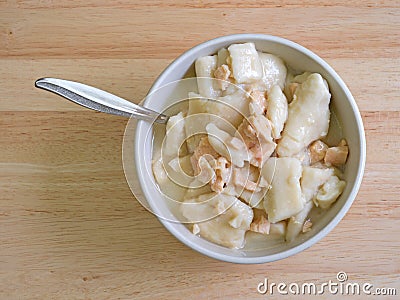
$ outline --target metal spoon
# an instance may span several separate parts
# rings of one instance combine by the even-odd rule
[[[102,90],[77,82],[53,78],[40,78],[35,83],[36,87],[52,92],[80,105],[97,111],[130,118],[133,117],[142,120],[164,124],[168,121],[169,117],[149,109],[133,103]]]

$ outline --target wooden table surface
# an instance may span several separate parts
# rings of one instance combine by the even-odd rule
[[[400,183],[400,4],[398,0],[377,1],[373,0],[310,0],[256,1],[163,0],[133,1],[79,0],[67,1],[1,0],[0,6],[0,299],[240,299],[267,298],[257,293],[257,284],[265,279],[276,282],[322,282],[335,279],[338,271],[346,271],[350,281],[369,282],[376,287],[395,287],[400,295],[400,201],[399,197]],[[128,99],[141,100],[157,76],[175,57],[196,44],[221,35],[244,32],[263,33],[285,37],[306,46],[327,61],[348,84],[362,113],[367,137],[367,166],[361,189],[356,200],[347,215],[327,237],[306,251],[278,262],[259,265],[237,265],[213,260],[189,249],[167,232],[154,216],[147,212],[133,197],[124,178],[121,159],[121,146],[126,119],[92,112],[33,87],[34,79],[45,76],[72,79],[103,88]]]

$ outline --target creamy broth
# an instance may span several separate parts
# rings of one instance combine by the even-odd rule
[[[208,138],[211,143],[207,147],[215,148],[210,150],[214,157],[211,162],[215,164],[216,157],[223,158],[231,173],[230,177],[219,187],[208,182],[201,187],[196,189],[186,188],[193,183],[194,179],[201,175],[194,168],[193,162],[200,163],[202,155],[199,159],[194,155],[201,145],[201,138],[184,137],[184,143],[179,147],[180,140],[176,143],[169,142],[169,152],[174,149],[177,154],[175,159],[161,151],[168,145],[167,130],[164,125],[154,124],[153,149],[153,169],[160,191],[164,196],[172,213],[181,221],[188,224],[188,229],[212,242],[231,248],[242,248],[250,251],[277,247],[280,243],[297,241],[305,238],[308,230],[314,230],[312,224],[316,224],[325,213],[327,208],[337,199],[341,192],[338,186],[343,188],[342,173],[345,167],[344,163],[332,166],[325,156],[322,160],[313,162],[315,155],[312,145],[317,140],[326,148],[324,153],[333,153],[333,159],[340,160],[335,155],[335,151],[348,148],[342,139],[343,135],[340,123],[336,116],[332,101],[328,102],[330,112],[328,129],[325,134],[311,128],[308,135],[302,131],[298,134],[306,134],[304,140],[297,141],[286,132],[288,126],[296,127],[296,118],[301,121],[302,105],[296,111],[296,104],[289,104],[289,113],[282,124],[282,128],[275,127],[269,128],[272,136],[270,142],[265,142],[274,148],[266,156],[256,161],[248,156],[244,158],[245,164],[233,162],[243,158],[240,153],[233,152],[233,156],[224,158],[225,149],[219,148],[217,141],[211,142],[210,131],[222,137],[234,136],[235,132],[246,119],[238,118],[233,109],[217,107],[214,100],[200,101],[198,97],[223,99],[221,101],[230,101],[230,105],[247,115],[260,114],[250,104],[250,111],[240,103],[231,100],[230,95],[237,95],[238,91],[228,85],[224,86],[220,82],[207,81],[199,81],[199,91],[206,95],[190,94],[188,99],[172,105],[166,109],[163,113],[174,117],[178,125],[170,126],[168,133],[179,129],[179,118],[183,119],[188,117],[193,109],[193,101],[198,100],[200,104],[213,107],[209,112],[228,120],[228,126],[219,120],[211,119],[206,122],[218,125],[213,127],[203,124],[207,132],[203,132],[197,136]],[[305,90],[312,80],[320,80],[320,75],[316,76],[310,73],[293,72],[290,68],[283,78],[280,72],[273,85],[269,75],[263,79],[254,79],[255,75],[233,67],[232,63],[241,64],[240,57],[231,58],[231,65],[217,67],[220,51],[217,57],[206,57],[200,59],[200,63],[196,62],[196,72],[204,76],[210,65],[215,64],[213,74],[217,75],[218,69],[223,76],[225,72],[232,72],[237,79],[229,79],[232,83],[237,84],[236,80],[242,80],[241,87],[247,89],[246,93],[250,94],[248,87],[253,85],[246,84],[246,80],[260,80],[261,92],[256,90],[256,95],[269,95],[278,91],[287,102],[286,96],[289,90],[288,85],[292,83],[297,84],[291,97],[298,99],[305,96],[295,90],[301,87]],[[297,176],[297,185],[288,187],[280,186],[292,193],[301,193],[301,195],[293,196],[293,205],[302,206],[298,208],[283,206],[278,201],[283,195],[270,196],[270,190],[278,192],[279,186],[274,186],[274,180],[279,180],[273,177],[268,179],[268,172],[264,170],[270,161],[270,156],[283,166],[291,166],[298,165],[300,172],[289,176]],[[235,189],[230,190],[235,170],[246,167],[258,170],[256,183],[266,192],[261,203],[254,206],[249,199],[243,196],[248,187],[244,186],[240,192],[235,193]],[[198,201],[205,195],[209,194],[220,195],[216,203],[235,203],[232,207],[228,208],[213,221],[197,222],[193,217],[197,212],[191,208],[184,210],[182,206]],[[315,178],[320,181],[314,188],[312,198],[305,200],[309,196],[306,187],[313,186],[313,182],[306,183],[305,169],[315,172],[325,172],[325,179]],[[281,118],[282,112],[278,114],[269,113],[269,109],[274,109],[270,102],[266,102],[265,111],[261,115],[262,120],[269,118],[274,122]],[[314,121],[321,129],[325,126],[320,117],[316,116]],[[260,178],[265,179],[269,185],[268,189],[262,187]],[[243,53],[242,45],[238,46],[231,53]],[[268,63],[274,63],[275,58],[270,55],[265,57]],[[301,212],[305,211],[307,206],[312,208],[301,218]],[[219,173],[213,173],[211,179],[215,181]],[[221,233],[213,235],[212,231],[217,231],[221,227]],[[211,167],[211,171],[218,172],[218,167]],[[204,212],[204,208],[199,207],[199,215]],[[243,233],[245,243],[239,242]],[[270,124],[277,126],[268,119],[266,125]],[[313,93],[310,97],[323,97]],[[258,51],[253,58],[263,54]],[[183,131],[189,134],[186,126]],[[251,181],[249,176],[244,182]],[[292,74],[303,74],[296,77]],[[301,222],[301,230],[297,223]],[[260,72],[265,72],[264,66]],[[234,147],[228,150],[236,151]],[[302,149],[300,152],[292,149]],[[283,68],[279,65],[276,70]],[[262,105],[255,107],[262,109]],[[179,172],[175,169],[179,165]],[[162,169],[158,164],[163,164]],[[239,217],[243,213],[244,218]],[[203,120],[199,120],[199,125]],[[250,90],[252,94],[254,90]]]
[[[248,231],[246,234],[246,243],[242,250],[254,251],[256,250],[278,248],[280,244],[285,242],[284,236],[274,235],[268,235],[268,236]],[[330,125],[328,135],[322,140],[329,145],[336,145],[343,137],[342,127],[336,115],[334,107],[331,106],[331,110]],[[173,181],[169,179],[163,184],[158,186],[162,193],[171,197],[176,197],[176,199],[183,201],[184,196],[187,191],[187,189],[180,186]],[[165,125],[155,123],[153,126],[153,157],[159,157],[160,155],[162,143],[166,133]],[[171,106],[162,112],[163,113],[169,115],[174,115],[182,111],[187,111],[188,104],[188,100],[185,100]],[[324,210],[314,207],[309,214],[309,218],[313,223],[317,223],[324,215]],[[178,219],[183,219],[178,205],[168,205],[174,215],[176,215]]]

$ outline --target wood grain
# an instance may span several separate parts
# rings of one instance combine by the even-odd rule
[[[322,282],[335,279],[337,271],[346,271],[351,281],[370,282],[376,287],[395,287],[400,294],[399,230],[400,226],[400,91],[398,78],[400,71],[400,6],[398,1],[290,1],[206,1],[123,1],[39,1],[0,1],[0,193],[0,299],[246,299],[267,298],[256,293],[257,284],[266,278],[275,282]],[[198,254],[180,243],[163,228],[161,224],[134,199],[125,181],[121,159],[121,146],[126,119],[87,111],[62,99],[34,88],[33,81],[42,76],[54,76],[85,82],[102,88],[138,103],[142,99],[158,74],[178,55],[195,44],[220,35],[239,32],[263,32],[289,38],[311,49],[332,65],[349,86],[362,113],[367,137],[367,164],[365,176],[357,198],[347,215],[327,237],[306,251],[281,261],[263,265],[239,265],[219,262]]]
[[[305,0],[300,3],[294,0],[283,0],[278,2],[271,0],[248,0],[244,1],[236,0],[229,1],[223,0],[196,0],[192,1],[176,0],[157,0],[137,1],[121,0],[111,4],[108,0],[89,0],[83,3],[79,0],[71,0],[67,2],[51,1],[20,0],[18,1],[9,1],[6,3],[8,7],[21,8],[72,8],[76,7],[80,8],[85,7],[109,7],[132,8],[152,7],[153,8],[166,8],[170,7],[175,8],[247,8],[280,7],[325,7],[329,6],[352,7],[400,7],[399,3],[395,0],[376,1],[372,0],[360,2],[359,0],[337,1],[333,2],[328,0]]]
[[[35,80],[42,77],[50,77],[63,78],[83,82],[92,86],[96,86],[134,102],[140,102],[146,96],[147,92],[154,80],[171,61],[167,59],[35,59],[27,61],[23,59],[0,59],[0,74],[7,76],[11,79],[0,86],[0,94],[10,100],[0,102],[0,110],[5,111],[67,111],[86,110],[82,107],[71,103],[60,98],[56,98],[50,93],[36,89],[34,85]],[[26,99],[36,99],[33,103]]]
[[[162,13],[157,14],[157,8],[110,8],[106,7],[60,8],[56,9],[50,8],[24,9],[6,8],[2,10],[2,22],[0,26],[1,41],[4,46],[0,51],[0,57],[69,57],[90,58],[94,57],[109,58],[173,58],[184,51],[203,41],[230,33],[261,32],[284,37],[300,43],[325,57],[350,57],[355,58],[398,57],[400,19],[398,9],[386,8],[350,8],[331,6],[322,8],[318,7],[298,8],[237,8],[227,9],[207,8],[203,9],[187,8],[162,8]],[[150,30],[149,24],[159,24]]]
[[[168,59],[32,59],[28,60],[20,59],[0,59],[0,76],[6,76],[10,79],[0,84],[0,94],[8,100],[0,102],[0,110],[7,111],[69,111],[84,110],[84,108],[70,103],[47,92],[37,90],[34,86],[34,81],[41,77],[57,77],[79,81],[104,89],[137,103],[143,99],[154,80],[172,60]],[[387,111],[396,112],[400,111],[400,102],[397,95],[400,84],[398,80],[398,64],[393,63],[393,58],[362,59],[336,58],[328,58],[327,61],[345,81],[350,89],[361,111]],[[356,75],[358,80],[352,80]],[[34,103],[29,99],[35,99]],[[368,86],[364,83],[368,82]]]

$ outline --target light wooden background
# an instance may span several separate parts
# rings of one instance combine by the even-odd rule
[[[239,1],[201,1],[167,0],[136,1],[76,0],[71,1],[33,0],[8,1],[0,0],[0,281],[0,299],[257,299],[256,285],[266,277],[271,281],[297,282],[334,280],[338,271],[346,271],[350,281],[370,282],[376,287],[395,287],[400,295],[400,219],[400,128],[400,4],[398,0],[378,1],[371,0]],[[367,167],[361,190],[354,204],[344,219],[327,237],[311,248],[285,260],[263,265],[237,265],[216,261],[198,254],[180,243],[163,228],[154,216],[145,211],[133,198],[124,178],[121,160],[121,145],[126,119],[87,111],[56,96],[33,88],[34,79],[45,76],[72,79],[100,87],[132,100],[141,100],[158,74],[179,54],[198,43],[221,35],[244,32],[265,33],[285,37],[310,48],[335,68],[349,86],[362,112],[367,136]]]

